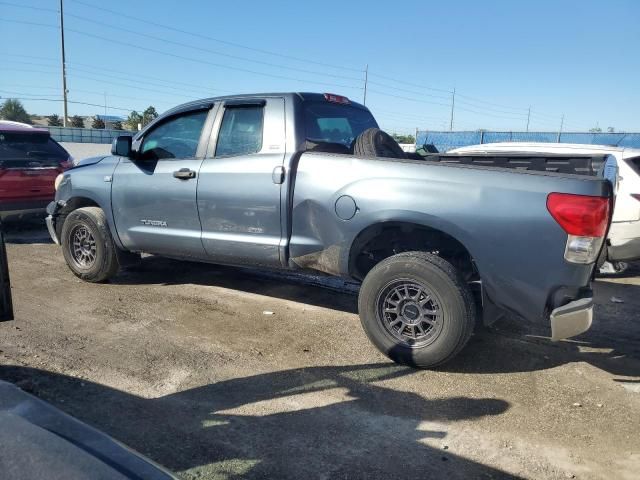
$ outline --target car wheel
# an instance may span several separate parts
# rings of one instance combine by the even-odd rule
[[[366,276],[361,287],[358,302],[359,313],[363,327],[368,337],[377,348],[396,362],[424,368],[440,365],[450,360],[465,346],[474,330],[475,320],[475,306],[473,297],[467,285],[453,266],[440,257],[422,252],[407,252],[392,256],[378,263]]]
[[[64,257],[68,266],[75,275],[84,280],[91,282],[103,282],[115,275],[119,268],[116,248],[109,230],[103,210],[97,207],[84,207],[75,210],[68,214],[63,225],[61,235],[61,243]]]

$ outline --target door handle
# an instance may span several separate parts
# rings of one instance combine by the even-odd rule
[[[173,177],[183,180],[187,180],[196,177],[196,172],[187,168],[181,168],[180,170],[176,171],[173,172]]]
[[[281,184],[284,182],[285,176],[285,168],[282,166],[278,166],[273,169],[272,174],[272,180],[274,184]]]

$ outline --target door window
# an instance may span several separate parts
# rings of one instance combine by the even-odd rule
[[[140,150],[142,160],[178,159],[195,158],[197,149],[203,127],[209,111],[203,110],[202,111],[192,112],[171,118],[163,122],[146,134],[143,140]]]
[[[259,152],[262,148],[263,126],[263,107],[252,106],[242,107],[230,107],[226,108],[218,136],[215,157],[228,156],[245,155]]]

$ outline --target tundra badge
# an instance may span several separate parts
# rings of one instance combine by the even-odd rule
[[[166,221],[157,220],[153,220],[141,219],[141,223],[145,225],[155,226],[160,227],[167,227],[167,225]]]

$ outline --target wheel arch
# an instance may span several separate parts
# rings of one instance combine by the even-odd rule
[[[450,259],[452,254],[462,255],[469,264],[475,263],[475,259],[469,249],[455,236],[446,230],[422,222],[401,219],[397,220],[386,220],[373,223],[362,229],[354,238],[349,248],[347,268],[349,276],[361,280],[375,264],[387,257],[405,251],[417,250],[431,252],[435,251],[444,252],[443,258]],[[372,256],[375,263],[369,264],[362,262],[362,254]],[[376,253],[383,256],[376,257]],[[371,251],[372,246],[375,251]],[[474,265],[473,269],[477,270]]]
[[[85,207],[96,207],[100,208],[104,211],[108,226],[111,232],[113,240],[120,249],[122,246],[120,240],[115,229],[112,216],[111,209],[106,207],[97,199],[90,195],[75,195],[64,201],[64,205],[59,206],[55,214],[56,220],[55,224],[56,232],[59,239],[62,231],[62,226],[67,215],[73,211]]]

